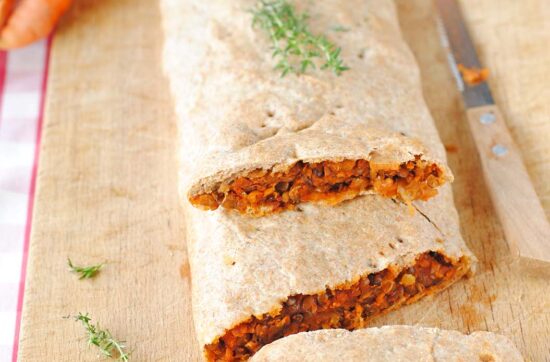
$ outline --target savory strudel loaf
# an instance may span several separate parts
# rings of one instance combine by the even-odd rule
[[[338,76],[325,72],[280,77],[274,68],[266,40],[251,27],[249,9],[256,1],[227,1],[161,0],[166,39],[164,63],[176,104],[181,136],[180,169],[192,279],[193,311],[198,339],[208,360],[243,360],[253,355],[263,346],[290,334],[329,328],[355,329],[367,326],[369,319],[444,288],[469,272],[475,261],[461,238],[451,192],[443,147],[422,98],[418,69],[399,32],[394,6],[390,0],[292,2],[310,13],[312,29],[322,29],[333,23],[351,29],[339,35],[343,55],[351,69]],[[268,217],[249,218],[227,208],[253,215],[273,214]],[[324,201],[338,205],[327,207],[303,201]],[[196,205],[212,209],[205,212]]]
[[[165,33],[164,66],[170,81],[180,123],[181,145],[181,193],[195,207],[211,210],[221,207],[257,216],[295,208],[303,202],[337,203],[367,193],[375,193],[408,201],[433,197],[442,184],[453,179],[442,155],[443,151],[431,117],[422,97],[418,70],[413,57],[401,37],[394,8],[390,1],[291,1],[299,11],[308,13],[312,33],[327,34],[341,49],[341,57],[350,69],[338,75],[320,70],[282,76],[275,66],[268,35],[252,26],[251,9],[259,2],[254,0],[162,0],[162,10]],[[337,26],[346,30],[337,32],[330,30]]]

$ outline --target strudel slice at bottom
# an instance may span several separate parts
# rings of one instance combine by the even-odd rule
[[[273,362],[277,361],[296,362],[330,362],[335,361],[358,362],[368,361],[387,362],[403,362],[407,361],[428,362],[521,362],[523,358],[512,342],[504,336],[488,332],[473,332],[469,336],[456,331],[444,330],[414,326],[383,326],[385,327],[363,329],[351,332],[340,329],[326,330],[302,333],[284,338],[263,348],[252,358],[251,362]]]

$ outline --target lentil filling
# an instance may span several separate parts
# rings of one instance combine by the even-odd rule
[[[279,212],[289,209],[294,209],[298,203],[320,201],[330,204],[335,204],[355,197],[365,191],[373,189],[379,194],[388,197],[400,197],[406,201],[419,199],[426,200],[437,194],[436,188],[444,183],[443,172],[436,164],[423,160],[416,155],[414,161],[409,161],[393,167],[389,165],[372,165],[366,160],[325,161],[314,163],[297,162],[284,172],[277,172],[262,169],[256,170],[227,182],[220,183],[213,192],[199,194],[191,197],[190,202],[195,206],[203,209],[214,210],[220,206],[256,216]]]
[[[332,328],[344,328],[350,330],[363,327],[368,319],[392,308],[429,294],[432,289],[446,286],[466,272],[468,264],[464,257],[455,262],[437,252],[430,251],[419,255],[413,265],[399,270],[392,266],[379,272],[368,274],[352,284],[332,289],[328,288],[323,292],[313,295],[304,295],[300,294],[291,296],[284,302],[280,311],[275,315],[267,313],[258,318],[253,317],[229,330],[213,343],[205,346],[205,353],[208,361],[240,361],[248,359],[263,346],[283,337],[300,332]]]

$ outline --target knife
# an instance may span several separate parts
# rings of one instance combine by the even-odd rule
[[[458,69],[459,64],[467,68],[482,68],[471,39],[464,22],[461,10],[456,0],[434,0],[438,11],[437,24],[450,66],[462,96],[466,110],[466,114],[480,158],[485,181],[489,189],[491,198],[504,231],[504,235],[512,253],[519,256],[521,260],[529,262],[536,261],[550,264],[550,225],[523,163],[519,151],[506,126],[501,112],[495,103],[487,83],[483,80],[476,84],[466,82]]]

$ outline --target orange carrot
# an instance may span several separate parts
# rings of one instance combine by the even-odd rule
[[[0,29],[2,28],[5,23],[12,9],[13,5],[13,0],[0,0]]]
[[[13,8],[14,0],[0,0],[0,24],[3,25],[0,31],[0,48],[6,49],[19,47],[23,46],[48,35],[54,27],[61,16],[68,8],[73,0],[21,0],[15,7],[9,16],[8,15]]]

